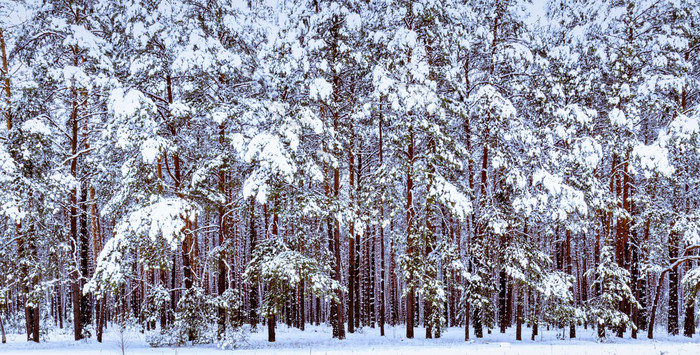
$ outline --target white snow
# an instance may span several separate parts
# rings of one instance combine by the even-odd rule
[[[322,78],[317,78],[312,81],[309,90],[309,95],[311,99],[316,99],[327,100],[332,93],[333,88],[331,84]]]
[[[417,354],[463,355],[468,354],[577,354],[586,355],[609,354],[658,355],[663,354],[696,355],[700,349],[700,343],[697,337],[691,339],[682,336],[668,337],[662,329],[657,329],[655,340],[648,340],[641,331],[638,339],[630,339],[629,330],[624,338],[616,338],[608,331],[609,339],[601,343],[596,340],[595,329],[578,327],[576,339],[568,339],[568,328],[547,330],[545,325],[540,326],[540,332],[535,341],[530,341],[531,329],[523,325],[522,341],[515,341],[515,328],[509,328],[504,335],[494,329],[490,335],[485,330],[483,339],[476,339],[472,332],[470,341],[464,342],[464,328],[445,329],[440,339],[423,339],[424,328],[416,327],[414,340],[405,338],[405,328],[386,326],[386,337],[380,337],[378,328],[362,328],[352,334],[348,333],[345,340],[332,339],[330,326],[307,326],[304,332],[278,323],[276,330],[276,343],[266,342],[267,328],[263,326],[255,333],[250,334],[245,344],[234,350],[219,350],[213,344],[166,348],[151,348],[145,341],[145,335],[134,331],[124,332],[125,355],[160,354],[197,355],[206,354],[238,354],[242,355],[289,354],[307,355],[336,354]],[[121,354],[121,335],[117,328],[110,328],[105,332],[103,343],[97,343],[94,338],[77,342],[73,341],[70,331],[50,333],[48,340],[38,344],[26,341],[26,334],[8,334],[8,344],[0,344],[0,353],[9,355],[90,354]]]
[[[22,125],[22,130],[32,134],[37,134],[49,136],[51,132],[50,128],[38,118],[34,118],[36,119],[32,119],[25,121]]]
[[[651,176],[651,171],[656,171],[666,176],[672,176],[676,169],[668,162],[668,153],[667,149],[656,144],[649,145],[639,144],[633,148],[632,154],[640,159],[640,164],[647,179]]]
[[[628,125],[629,121],[623,111],[620,110],[616,108],[615,108],[611,110],[609,114],[609,118],[612,124],[623,127]]]

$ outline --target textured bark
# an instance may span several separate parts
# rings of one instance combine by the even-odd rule
[[[573,277],[571,250],[571,232],[567,227],[566,234],[565,259],[565,272]],[[570,323],[569,336],[571,338],[576,338],[576,326],[575,322]],[[572,285],[569,290],[573,294],[574,290]],[[573,306],[574,301],[572,298],[571,305]]]
[[[259,287],[255,286],[251,288],[249,295],[249,306],[250,308],[248,316],[248,320],[251,326],[251,330],[257,328],[258,318],[257,310],[258,306],[258,300],[259,296],[258,292],[258,288]],[[249,231],[250,241],[249,239],[250,245],[249,250],[252,251],[254,250],[257,244],[257,229],[255,221],[255,201],[252,197],[250,203]]]
[[[350,205],[349,208],[351,215],[349,221],[348,260],[348,329],[347,329],[349,333],[354,333],[356,316],[355,312],[356,280],[355,248],[354,211],[355,177],[355,160],[354,149],[351,143],[349,151],[349,191],[350,197],[349,201]]]
[[[228,195],[226,191],[227,176],[223,167],[220,167],[218,173],[218,183],[219,191],[225,198],[224,205],[218,207],[218,217],[219,227],[217,245],[222,246],[228,236],[228,224],[227,211],[224,206],[228,204]],[[219,256],[217,268],[217,293],[219,296],[223,295],[228,286],[227,277],[227,271],[224,254]],[[217,308],[217,317],[218,335],[220,338],[226,329],[226,313],[223,307]],[[219,145],[223,150],[225,142],[225,127],[223,123],[219,125]],[[251,323],[251,328],[255,328],[255,324]]]
[[[74,187],[70,192],[69,225],[71,252],[74,257],[74,264],[73,269],[70,273],[71,278],[70,282],[73,317],[74,337],[75,341],[83,339],[82,330],[83,327],[81,310],[82,300],[81,263],[80,256],[82,255],[81,251],[81,240],[79,235],[78,224],[79,215],[78,212],[78,188]],[[78,116],[79,104],[77,94],[73,88],[72,92],[73,98],[71,105],[71,112],[69,120],[70,130],[70,150],[71,154],[70,165],[70,174],[74,179],[79,180],[78,171],[78,158],[77,154],[78,150]],[[73,65],[78,66],[77,58]]]
[[[362,241],[361,235],[357,234],[356,237],[354,257],[355,262],[354,275],[355,280],[354,301],[354,324],[355,328],[359,328],[362,315],[361,311],[363,303],[360,291],[361,291],[360,286],[363,284],[359,281],[361,280],[360,270],[360,266],[363,260],[361,259],[362,253],[361,249]]]
[[[11,108],[11,92],[9,72],[8,64],[8,60],[5,43],[3,28],[0,27],[0,52],[2,63],[2,71],[0,75],[4,77],[3,82],[5,96],[6,110],[3,114],[5,119],[8,132],[11,131],[13,126]]]
[[[694,300],[689,300],[686,302],[685,309],[684,330],[683,334],[687,337],[692,337],[695,331],[695,304]]]
[[[523,308],[522,291],[519,286],[516,291],[516,340],[521,341],[522,339],[522,334],[523,312]]]
[[[410,257],[414,252],[414,239],[412,227],[414,217],[413,200],[413,175],[414,145],[413,129],[410,126],[409,131],[408,160],[408,168],[406,176],[407,182],[406,222],[407,224],[407,253]],[[414,338],[414,314],[415,292],[413,284],[413,276],[410,271],[406,280],[408,290],[406,294],[406,337],[410,339]]]
[[[340,119],[341,93],[341,75],[337,71],[333,73],[332,84],[332,95],[333,107],[332,116],[334,132],[339,132]],[[341,264],[340,241],[340,222],[336,217],[333,232],[333,250],[335,265],[335,279],[340,285],[341,281]],[[345,313],[342,291],[338,290],[335,295],[338,299],[336,317],[337,326],[334,330],[334,337],[341,339],[345,339],[344,313]],[[334,24],[330,29],[332,40],[330,47],[332,60],[332,63],[337,63],[339,59],[338,47],[340,40],[339,26],[343,22],[339,20],[338,15],[333,14],[332,19]],[[336,166],[333,170],[333,198],[336,203],[339,201],[340,183],[340,169]]]
[[[668,320],[667,327],[669,335],[679,335],[679,278],[678,267],[670,269],[668,278],[669,280],[668,307]],[[669,238],[669,255],[671,263],[673,263],[677,260],[678,254],[679,235],[672,229]]]
[[[499,283],[498,306],[498,316],[499,327],[500,333],[505,333],[508,323],[506,308],[506,274],[504,269],[499,271]]]
[[[274,314],[270,314],[267,318],[268,334],[268,342],[275,342],[276,340],[275,328],[276,324],[276,317]]]
[[[368,284],[367,282],[368,287],[367,292],[369,299],[368,311],[369,317],[369,324],[371,328],[375,328],[376,318],[375,292],[376,278],[376,262],[375,264],[376,256],[376,234],[372,231],[371,238],[367,246],[368,252]]]
[[[398,287],[397,276],[395,272],[389,272],[389,283],[391,306],[391,325],[394,326],[398,323],[399,319],[399,310]],[[396,260],[394,246],[394,239],[390,237],[389,264],[389,270],[396,270]],[[391,219],[390,224],[390,235],[393,235],[393,219]]]
[[[92,322],[92,313],[93,313],[91,297],[88,295],[84,295],[82,291],[83,280],[87,280],[91,276],[89,270],[89,245],[88,216],[88,189],[85,183],[81,189],[80,208],[81,206],[80,219],[80,243],[79,256],[80,266],[81,288],[80,296],[81,320],[83,328]]]
[[[467,341],[470,339],[470,304],[466,303],[464,313],[465,323],[464,340]]]
[[[3,319],[2,314],[0,314],[0,330],[1,340],[2,344],[5,344],[7,342]]]
[[[298,285],[297,306],[297,316],[298,328],[303,331],[305,328],[306,319],[305,318],[305,304],[304,299],[305,283],[303,278]]]
[[[380,204],[379,221],[378,225],[379,227],[379,258],[380,262],[379,277],[379,320],[380,336],[385,336],[385,331],[384,327],[386,319],[385,311],[386,313],[385,305],[386,307],[385,291],[386,287],[385,282],[385,251],[384,228],[384,206],[383,195],[379,203]],[[380,105],[379,124],[379,164],[382,169],[384,164],[383,159],[383,117],[381,113],[381,107]]]

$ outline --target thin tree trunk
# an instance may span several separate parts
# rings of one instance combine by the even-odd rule
[[[349,263],[348,278],[348,333],[354,333],[355,321],[355,289],[356,285],[355,244],[354,215],[355,174],[355,160],[353,143],[351,143],[349,150],[349,203],[350,217],[348,222],[349,226],[348,259]]]
[[[70,193],[70,222],[71,252],[74,257],[75,264],[72,271],[70,272],[71,278],[70,286],[71,290],[74,332],[75,341],[83,339],[82,331],[81,298],[81,293],[82,285],[80,277],[80,267],[81,263],[80,258],[80,248],[81,250],[78,226],[78,221],[77,200],[78,188],[74,187]],[[72,103],[71,116],[70,118],[71,130],[70,148],[72,157],[70,165],[70,175],[78,181],[77,164],[78,124],[78,103],[76,97]]]
[[[1,340],[2,344],[5,344],[7,341],[6,336],[3,319],[1,312],[0,310],[0,334],[2,338]]]
[[[268,342],[274,342],[276,341],[275,330],[276,322],[276,318],[275,314],[269,314],[267,318],[268,334]]]
[[[409,127],[408,165],[407,175],[407,202],[406,206],[407,230],[407,253],[409,257],[413,255],[414,251],[414,239],[412,227],[414,217],[413,200],[413,176],[414,144],[413,128]],[[406,337],[410,339],[414,338],[414,312],[415,292],[413,284],[413,276],[412,272],[409,272],[406,282],[407,283],[408,291],[406,295]]]
[[[693,338],[692,337],[695,331],[695,303],[694,299],[687,299],[685,308],[684,331],[684,336]]]
[[[249,298],[249,302],[250,308],[248,316],[248,320],[251,326],[251,329],[257,329],[258,317],[257,311],[258,305],[258,286],[253,286],[250,291]],[[255,200],[251,196],[250,203],[249,231],[250,239],[250,253],[256,248],[257,244],[257,230],[255,222]]]
[[[226,191],[226,186],[227,180],[224,168],[220,166],[218,173],[218,183],[219,191],[225,199],[224,204],[218,208],[219,231],[218,236],[218,246],[222,248],[228,235],[228,223],[227,212],[224,206],[228,205],[228,201]],[[219,256],[218,264],[217,287],[218,296],[222,296],[226,290],[228,285],[227,278],[227,272],[225,260],[225,254]],[[217,309],[217,316],[218,336],[221,337],[224,333],[226,329],[226,311],[222,306]],[[222,122],[219,126],[219,146],[224,150],[225,140],[225,126]],[[251,328],[255,328],[255,324],[251,323]]]
[[[567,228],[566,230],[565,263],[565,272],[573,277],[572,263],[571,250],[571,230]],[[570,323],[569,336],[571,338],[576,338],[576,326],[575,322]],[[573,296],[573,284],[569,289]],[[571,302],[571,306],[575,305],[574,304],[574,300],[572,298]]]
[[[385,323],[385,305],[386,301],[385,296],[385,277],[386,273],[385,268],[385,252],[384,229],[384,206],[383,195],[382,195],[380,199],[379,231],[380,255],[380,266],[379,275],[380,279],[379,292],[379,318],[380,336],[385,336],[385,331],[384,327]],[[380,168],[383,171],[384,166],[383,161],[383,118],[381,108],[382,101],[380,98],[379,123],[379,162]],[[383,193],[383,189],[380,191]]]
[[[522,341],[522,334],[523,312],[523,307],[522,292],[521,287],[517,287],[516,291],[516,305],[515,303],[516,309],[516,340]]]
[[[11,92],[9,70],[8,60],[5,43],[3,28],[0,26],[0,54],[2,57],[2,73],[0,73],[4,78],[4,87],[5,97],[6,109],[3,113],[5,119],[8,132],[11,131],[13,126],[11,108]]]
[[[668,320],[667,327],[669,335],[678,335],[679,331],[679,324],[678,320],[679,312],[679,276],[677,266],[669,271],[669,284],[668,307]],[[669,252],[670,262],[673,264],[678,256],[678,234],[672,229],[669,239]]]

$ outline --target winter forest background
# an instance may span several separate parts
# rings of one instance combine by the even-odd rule
[[[69,328],[76,340],[94,335],[100,342],[106,325],[137,327],[148,332],[151,345],[217,342],[222,347],[233,347],[246,329],[257,329],[275,340],[275,323],[303,329],[307,324],[330,324],[337,339],[366,326],[383,335],[385,325],[405,324],[406,337],[439,337],[444,327],[463,327],[465,339],[515,326],[517,339],[534,337],[543,326],[563,329],[573,338],[577,329],[595,327],[599,337],[653,337],[654,330],[691,336],[696,332],[698,291],[700,287],[700,7],[695,0],[555,0],[533,4],[525,0],[25,0],[0,0],[0,30],[3,126],[0,135],[0,314],[4,332],[22,333],[37,343],[50,329]],[[426,334],[413,334],[419,324]]]

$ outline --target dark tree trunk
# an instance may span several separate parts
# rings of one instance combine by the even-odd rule
[[[398,323],[399,319],[399,309],[398,290],[397,277],[395,272],[396,268],[396,262],[394,248],[394,239],[390,237],[390,247],[389,254],[390,258],[389,263],[389,283],[391,307],[391,325],[394,326]],[[393,227],[394,223],[393,218],[390,221],[390,235],[393,235]]]
[[[678,268],[674,267],[669,272],[669,285],[668,308],[668,322],[667,327],[669,335],[679,335],[679,281]],[[678,255],[678,234],[673,230],[670,234],[669,243],[669,256],[671,260],[671,264],[675,262]]]
[[[684,336],[688,337],[692,337],[695,331],[695,304],[694,300],[688,300],[685,307],[684,331]]]
[[[414,216],[413,201],[413,175],[414,143],[413,129],[410,126],[409,131],[408,162],[407,181],[407,203],[406,207],[407,225],[407,253],[410,259],[414,252],[414,246],[412,225]],[[406,337],[410,339],[414,338],[414,314],[415,292],[413,284],[413,276],[410,271],[406,281],[408,289],[406,296]]]
[[[465,328],[464,337],[465,341],[468,341],[470,337],[470,305],[467,303],[465,307],[464,313],[465,323]]]
[[[500,329],[500,333],[505,333],[507,326],[508,321],[507,317],[506,306],[506,273],[503,268],[499,273],[499,282],[500,286],[499,288],[498,305],[499,325]]]
[[[385,331],[384,327],[385,323],[385,305],[386,301],[385,296],[385,252],[384,229],[384,204],[383,199],[380,199],[380,211],[378,227],[379,225],[379,241],[380,245],[379,256],[380,260],[379,279],[380,283],[379,288],[379,318],[380,336],[385,336]],[[383,167],[383,117],[381,113],[381,105],[380,107],[379,120],[379,161],[380,167]],[[382,102],[380,98],[380,105]]]
[[[356,313],[356,272],[357,274],[355,256],[356,252],[354,222],[354,205],[355,183],[355,160],[354,149],[351,144],[349,151],[349,191],[350,189],[349,209],[351,214],[349,222],[348,255],[348,326],[347,331],[350,333],[354,333],[355,329]]]
[[[88,261],[89,261],[89,242],[88,219],[88,203],[87,199],[88,193],[88,189],[87,184],[83,184],[81,190],[80,207],[81,205],[80,224],[80,272],[81,280],[86,280],[90,277]],[[82,285],[84,285],[84,281],[81,281],[80,303],[81,323],[83,328],[92,322],[92,306],[91,297],[88,295],[84,295],[82,291]]]
[[[566,231],[565,260],[565,272],[573,277],[572,261],[571,252],[571,232],[568,228]],[[576,326],[575,322],[570,323],[569,336],[571,338],[576,338]],[[573,296],[573,292],[574,294],[573,284],[569,289]],[[574,301],[572,298],[571,304],[573,307]]]
[[[522,291],[519,286],[516,291],[516,305],[515,303],[516,309],[516,340],[521,341],[522,339],[522,334],[523,312],[523,308]]]
[[[481,320],[480,310],[476,307],[473,308],[475,308],[473,312],[473,319],[474,333],[476,338],[482,338],[483,336],[483,328]]]
[[[305,328],[305,324],[306,320],[305,317],[305,304],[304,299],[305,283],[302,278],[298,286],[297,309],[297,318],[298,328],[303,331]]]
[[[268,342],[274,342],[276,341],[275,336],[276,316],[273,314],[269,315],[268,315],[267,321],[268,331]]]

